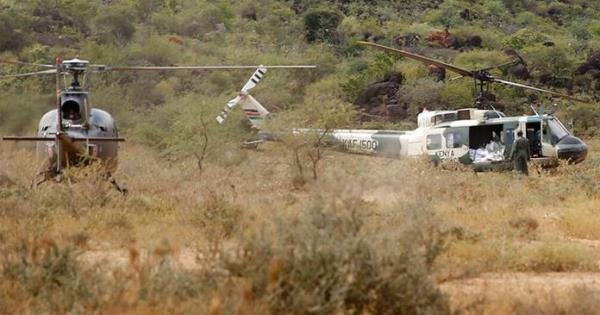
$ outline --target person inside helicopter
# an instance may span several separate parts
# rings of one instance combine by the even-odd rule
[[[79,106],[76,102],[72,101],[68,101],[63,104],[62,109],[62,113],[63,119],[66,119],[74,121],[78,120],[82,117],[79,110]]]

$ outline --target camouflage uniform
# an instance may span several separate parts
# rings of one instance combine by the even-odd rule
[[[517,171],[525,175],[528,175],[528,168],[527,163],[530,159],[530,145],[528,139],[523,137],[518,137],[515,141],[512,146],[511,155],[511,159],[513,160],[514,168]]]

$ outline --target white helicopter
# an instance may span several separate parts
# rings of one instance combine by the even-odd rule
[[[587,145],[568,130],[552,112],[534,111],[536,115],[525,115],[508,117],[492,107],[491,109],[469,108],[455,110],[433,111],[424,110],[417,117],[418,128],[411,130],[336,129],[332,130],[304,129],[292,129],[291,133],[302,134],[312,134],[325,132],[327,141],[348,152],[393,157],[397,158],[428,155],[435,161],[453,160],[465,164],[471,164],[475,170],[504,169],[512,167],[510,163],[503,163],[510,159],[511,146],[519,130],[530,140],[532,161],[543,166],[556,166],[559,159],[566,160],[570,163],[581,163],[587,156]],[[237,97],[228,102],[223,111],[217,118],[218,123],[224,123],[227,113],[239,104],[253,127],[259,130],[257,139],[245,142],[250,147],[265,141],[278,139],[276,135],[261,132],[262,123],[271,113],[248,93],[263,78],[267,69],[260,66],[242,89]],[[495,82],[551,94],[555,96],[582,102],[588,101],[567,95],[534,87],[495,78],[489,74],[488,69],[471,71],[408,52],[367,42],[360,43],[393,52],[450,70],[474,79],[480,88],[480,92],[476,105],[483,105],[484,90],[490,83]]]

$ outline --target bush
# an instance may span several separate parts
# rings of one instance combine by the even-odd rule
[[[532,45],[525,48],[522,51],[524,57],[528,63],[528,67],[530,71],[536,71],[540,73],[550,73],[556,76],[571,76],[575,68],[575,54],[569,42],[561,41],[555,41],[555,45],[550,47],[546,47],[540,44],[538,45]]]
[[[230,237],[234,231],[238,228],[242,213],[242,208],[232,204],[226,200],[225,195],[209,189],[204,195],[204,200],[200,208],[193,212],[193,220],[205,230],[205,235],[210,239],[217,240]]]
[[[0,12],[0,52],[7,51],[14,51],[16,52],[25,47],[29,40],[29,24],[27,20],[23,18],[16,10],[12,10]]]
[[[143,42],[134,44],[130,49],[131,53],[131,57],[139,63],[153,65],[165,65],[176,64],[179,56],[180,56],[179,49],[175,44],[169,42],[166,38],[155,36],[143,40]]]
[[[544,243],[528,252],[528,254],[521,263],[520,267],[526,270],[532,270],[538,272],[563,272],[577,270],[595,270],[594,261],[586,252],[570,244],[561,244],[557,245],[548,243]]]
[[[460,66],[470,70],[475,70],[494,66],[506,63],[506,62],[510,61],[510,58],[501,52],[497,51],[479,50],[473,50],[471,51],[464,52],[456,56],[453,63]]]
[[[92,22],[94,26],[94,35],[100,43],[113,43],[124,47],[133,37],[136,32],[134,11],[122,5],[105,6]]]
[[[445,84],[439,94],[440,102],[442,104],[448,108],[455,109],[461,108],[472,107],[475,99],[475,94],[473,90],[473,82],[468,78],[464,78],[459,80],[448,82]]]
[[[206,34],[217,31],[224,32],[230,25],[230,21],[233,16],[232,8],[226,2],[220,1],[200,1],[200,3],[191,2],[182,4],[180,8],[165,8],[155,13],[152,17],[152,25],[160,32],[164,34],[172,34],[199,39],[203,39]]]
[[[391,232],[387,234],[369,232],[365,225],[365,215],[369,206],[359,199],[327,196],[315,192],[312,203],[291,222],[286,218],[279,217],[274,231],[268,237],[263,226],[243,237],[241,255],[225,258],[224,266],[231,274],[249,280],[257,298],[268,303],[271,312],[301,314],[363,313],[380,314],[444,314],[449,312],[447,301],[429,277],[432,264],[444,248],[445,236],[428,210],[420,206],[414,206],[402,212],[405,224],[398,227],[397,233]]]
[[[334,43],[337,39],[337,34],[336,30],[342,19],[342,15],[334,10],[328,9],[313,9],[304,14],[304,25],[306,33],[306,39],[309,43],[316,42],[327,42]]]
[[[64,313],[81,310],[90,303],[93,297],[93,285],[95,280],[95,275],[81,268],[77,261],[78,252],[75,248],[70,246],[60,247],[52,241],[30,243],[23,241],[19,247],[14,249],[14,254],[4,261],[2,268],[3,285],[13,286],[13,294],[18,292],[19,296],[11,296],[12,299],[18,300],[23,304],[29,304],[30,310],[40,313],[50,310],[55,313]]]
[[[512,34],[505,42],[505,45],[514,49],[520,50],[526,47],[541,43],[547,40],[547,37],[533,30],[526,28],[524,28]]]
[[[25,96],[17,91],[1,92],[0,105],[0,131],[10,134],[20,134],[33,135],[37,129],[37,125],[39,120],[45,112],[51,109],[51,104],[56,98],[49,93],[48,96],[36,95]]]
[[[447,87],[441,82],[436,82],[430,78],[423,78],[409,82],[405,85],[401,86],[398,91],[397,96],[401,103],[406,105],[407,112],[412,121],[416,120],[416,116],[425,108],[431,109],[441,109],[446,107],[452,103],[447,103],[441,99],[441,92]]]
[[[592,137],[596,135],[600,134],[600,128],[597,126],[600,126],[600,110],[598,110],[598,106],[595,104],[587,104],[577,103],[567,108],[567,116],[571,118],[573,123],[573,132],[578,135],[582,135]]]
[[[393,70],[393,66],[398,57],[387,54],[377,54],[370,61],[358,60],[353,63],[347,71],[345,75],[346,79],[340,83],[343,92],[345,100],[352,102],[366,89],[368,85],[383,78],[385,74]]]

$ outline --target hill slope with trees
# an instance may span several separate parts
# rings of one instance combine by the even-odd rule
[[[272,70],[257,89],[255,95],[265,106],[297,125],[323,125],[323,115],[308,114],[339,112],[344,118],[334,120],[343,127],[365,123],[370,126],[397,124],[410,125],[423,107],[441,109],[473,106],[473,82],[467,79],[439,81],[425,66],[415,61],[388,55],[357,45],[357,41],[366,40],[409,50],[471,69],[493,66],[511,61],[517,52],[526,65],[527,75],[507,69],[497,70],[494,74],[513,80],[590,98],[597,96],[600,86],[600,2],[579,0],[551,1],[518,0],[446,1],[314,1],[310,0],[216,1],[191,0],[113,1],[60,0],[52,1],[14,1],[4,0],[0,9],[0,58],[50,64],[58,55],[64,59],[77,56],[95,63],[115,65],[317,64],[317,70]],[[89,78],[94,104],[113,113],[128,137],[169,152],[185,150],[187,141],[193,140],[199,117],[212,122],[227,100],[233,97],[250,75],[250,71],[195,71],[191,72],[127,73],[95,75]],[[53,78],[29,78],[0,81],[0,128],[5,132],[32,133],[39,117],[53,105]],[[599,103],[581,104],[561,101],[559,115],[571,122],[577,134],[597,135],[600,116]],[[548,104],[553,101],[544,96],[513,88],[496,86],[493,91],[498,100],[498,106],[509,114],[527,113],[532,102]],[[225,141],[237,142],[246,133],[240,116],[234,116],[226,128],[213,132],[229,134]],[[3,66],[3,74],[34,69]],[[385,88],[368,92],[377,81]],[[448,79],[455,75],[447,72]]]

